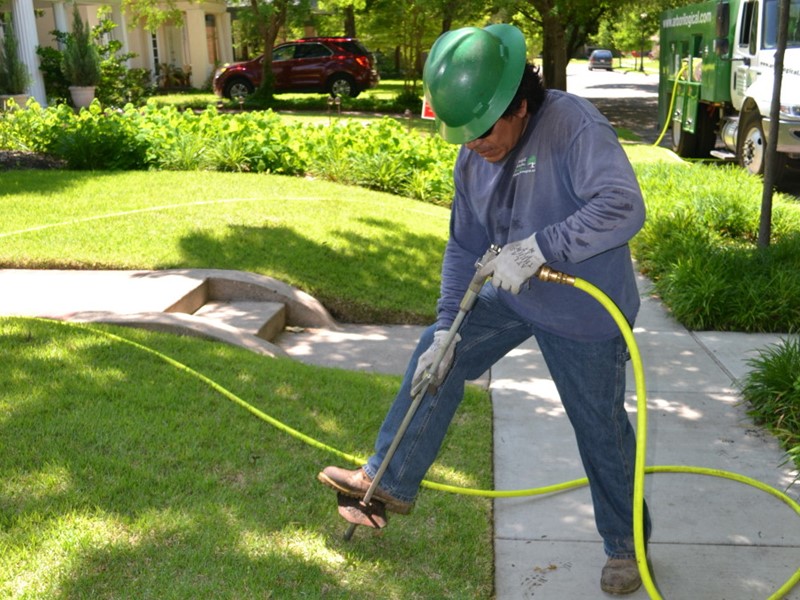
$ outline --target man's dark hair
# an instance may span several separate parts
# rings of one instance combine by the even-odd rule
[[[518,110],[523,100],[527,100],[527,112],[532,115],[536,113],[543,103],[546,96],[546,90],[540,76],[540,69],[530,63],[526,63],[518,90],[502,116],[506,117]]]

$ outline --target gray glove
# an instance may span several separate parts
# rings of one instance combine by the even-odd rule
[[[492,284],[496,287],[507,290],[514,294],[519,293],[521,286],[533,276],[545,262],[534,234],[522,240],[510,243],[503,247],[498,256],[483,266],[478,273],[485,277],[492,276]]]
[[[446,341],[449,331],[447,330],[437,330],[434,334],[434,338],[432,343],[427,350],[420,355],[412,381],[412,390],[415,389],[422,379],[425,372],[432,366],[435,359]],[[437,386],[442,382],[448,371],[452,363],[456,344],[461,340],[461,336],[456,334],[444,355],[438,366],[437,372],[433,374],[432,383]]]

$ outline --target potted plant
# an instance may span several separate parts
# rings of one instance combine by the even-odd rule
[[[26,91],[31,79],[25,64],[21,61],[16,37],[11,20],[6,18],[4,22],[5,35],[0,46],[0,109],[5,110],[9,99],[13,99],[17,106],[24,107],[28,97]]]
[[[73,26],[72,33],[67,37],[61,65],[63,74],[70,84],[69,88],[75,108],[88,107],[95,95],[95,88],[100,82],[101,76],[99,51],[91,39],[91,33],[89,28],[80,17],[77,5],[73,6]]]

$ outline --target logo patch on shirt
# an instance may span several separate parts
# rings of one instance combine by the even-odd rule
[[[520,175],[531,173],[535,173],[536,169],[536,155],[532,155],[526,158],[521,158],[517,163],[512,177],[516,177]]]

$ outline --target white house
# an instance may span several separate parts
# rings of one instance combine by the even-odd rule
[[[197,2],[180,1],[176,4],[183,14],[183,22],[180,26],[164,25],[154,32],[143,29],[139,23],[133,22],[122,8],[122,0],[76,0],[83,20],[91,27],[98,24],[97,9],[102,6],[110,6],[112,20],[119,26],[111,33],[122,45],[122,52],[134,52],[137,56],[130,61],[129,67],[149,69],[155,76],[158,65],[167,64],[191,73],[191,86],[200,88],[211,75],[216,65],[233,61],[231,20],[224,0],[204,0]],[[0,12],[11,12],[20,48],[20,55],[33,79],[28,91],[43,107],[47,104],[43,80],[36,52],[37,46],[55,46],[51,30],[70,31],[72,24],[72,4],[59,0],[0,0]]]

